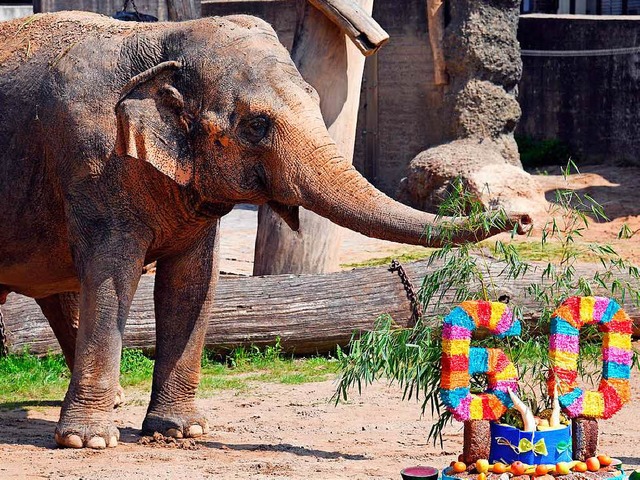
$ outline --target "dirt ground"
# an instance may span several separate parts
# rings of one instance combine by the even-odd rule
[[[399,479],[401,468],[418,464],[444,467],[457,457],[462,448],[461,423],[447,429],[442,449],[426,442],[432,419],[420,416],[420,406],[413,401],[401,401],[401,391],[380,383],[367,388],[360,397],[355,391],[348,403],[336,406],[329,400],[335,390],[335,381],[294,386],[275,384],[257,384],[250,391],[241,394],[225,391],[212,398],[199,400],[199,405],[210,420],[211,432],[204,438],[178,445],[165,445],[154,440],[143,446],[138,433],[145,411],[144,403],[149,392],[126,391],[130,399],[115,412],[122,440],[117,448],[101,451],[59,449],[55,447],[52,435],[59,411],[58,405],[43,407],[24,407],[0,413],[0,479],[166,479],[184,478],[201,479]],[[600,450],[621,459],[628,469],[640,468],[640,374],[634,372],[632,401],[610,420],[600,422],[601,435]]]
[[[401,468],[419,464],[444,467],[460,453],[462,448],[461,424],[456,424],[447,430],[443,448],[425,442],[432,420],[420,415],[419,405],[414,402],[402,402],[397,388],[377,384],[365,390],[361,397],[355,392],[348,403],[335,406],[329,401],[335,389],[335,381],[301,385],[257,384],[249,391],[238,394],[226,390],[211,398],[199,400],[199,405],[210,421],[212,431],[203,439],[182,444],[163,444],[153,440],[141,445],[138,432],[143,419],[149,392],[127,391],[128,401],[116,411],[117,424],[121,430],[121,442],[117,448],[103,451],[57,449],[52,438],[59,411],[59,403],[53,402],[47,406],[35,406],[27,402],[15,410],[0,410],[0,479],[171,479],[175,478],[264,479],[399,479]],[[640,260],[637,239],[618,243],[615,236],[625,221],[633,231],[640,229],[640,192],[637,186],[640,169],[584,168],[583,174],[572,177],[570,185],[602,203],[611,221],[598,224],[585,234],[585,239],[612,242],[629,257]],[[627,469],[640,468],[640,374],[634,371],[631,403],[611,420],[601,422],[600,450],[622,460]],[[235,273],[250,273],[255,230],[255,209],[237,209],[223,222],[222,243],[222,270]],[[401,245],[367,239],[352,233],[346,233],[341,258],[350,262],[387,255],[400,249]],[[563,185],[562,179],[554,175],[539,176],[541,209],[534,216],[538,227],[544,223],[545,197],[551,200],[553,189]]]

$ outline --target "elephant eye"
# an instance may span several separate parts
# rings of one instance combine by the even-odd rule
[[[256,144],[263,140],[266,136],[268,132],[270,125],[269,119],[263,116],[258,116],[248,121],[245,125],[243,129],[243,133],[246,139],[252,143]]]

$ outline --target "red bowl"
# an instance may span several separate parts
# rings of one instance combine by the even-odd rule
[[[437,480],[438,478],[439,472],[436,468],[428,466],[415,466],[411,467],[408,467],[402,470],[401,473],[403,480]]]

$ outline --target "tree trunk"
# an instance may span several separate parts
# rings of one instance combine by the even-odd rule
[[[352,162],[354,147],[361,86],[365,60],[359,50],[331,20],[313,6],[305,4],[304,11],[294,42],[292,57],[302,75],[317,91],[321,99],[321,110],[330,134],[345,158]],[[324,273],[338,270],[338,252],[341,239],[341,228],[327,220],[305,209],[300,208],[300,230],[294,233],[275,212],[266,205],[260,207],[254,264],[254,275],[271,275],[289,273]],[[373,0],[357,0],[361,7],[370,14],[373,7]]]
[[[258,277],[222,277],[218,284],[214,308],[209,321],[206,346],[216,349],[254,345],[261,346],[272,345],[279,336],[285,350],[302,354],[331,351],[338,345],[346,345],[354,332],[370,330],[380,314],[389,313],[398,325],[405,326],[410,322],[412,310],[397,274],[388,271],[388,266],[358,269],[323,275],[289,275]],[[31,299],[17,295],[10,295],[6,305],[2,306],[10,353],[20,353],[26,348],[37,354],[60,350],[57,341],[35,302]],[[153,349],[155,344],[155,326],[153,308],[153,275],[143,275],[131,308],[124,337],[124,347]],[[523,321],[536,321],[540,307],[522,293],[528,285],[540,281],[540,269],[516,281],[499,279],[499,294],[510,295],[512,305],[521,306],[524,312]],[[403,266],[415,285],[420,285],[425,275],[436,267],[422,261]],[[437,314],[445,314],[455,306],[452,293],[444,297],[442,310],[437,311],[431,306],[424,312],[427,319]],[[640,334],[640,309],[629,303],[623,306],[635,322],[634,335]],[[592,276],[598,265],[580,266],[575,273],[579,276]],[[492,278],[497,278],[503,267],[503,263],[495,262],[491,264]]]

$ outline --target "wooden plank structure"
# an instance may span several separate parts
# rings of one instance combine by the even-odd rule
[[[379,314],[390,313],[399,326],[407,326],[413,311],[398,276],[383,266],[319,275],[285,275],[261,277],[222,277],[218,284],[214,308],[210,318],[206,342],[207,347],[215,349],[254,345],[261,346],[272,345],[279,336],[285,351],[303,354],[331,351],[338,345],[346,345],[354,332],[370,330]],[[59,347],[46,320],[33,300],[13,294],[2,308],[7,334],[9,352],[16,353],[28,349],[37,354],[59,351]],[[131,308],[124,338],[124,347],[152,350],[155,344],[155,327],[153,309],[153,275],[143,275]],[[512,305],[521,305],[525,313],[524,321],[535,321],[539,307],[522,293],[529,284],[540,280],[540,270],[516,281],[501,281],[498,293],[509,295]],[[420,285],[425,275],[432,269],[426,260],[405,265],[406,272],[416,285]],[[640,309],[628,303],[624,307],[635,322],[634,335],[640,335]],[[432,306],[424,313],[428,317],[438,313],[445,314],[454,306],[452,295],[444,295],[444,309],[438,312]],[[577,267],[577,276],[592,276],[597,265]],[[490,266],[493,278],[497,278],[504,265],[495,261]],[[620,280],[636,281],[622,276]]]
[[[371,16],[374,0],[311,0],[305,4],[292,49],[292,57],[303,78],[315,88],[320,97],[323,117],[332,138],[345,158],[352,162],[354,149],[362,80],[365,62],[364,55],[372,55],[390,38]],[[299,209],[300,228],[298,232],[292,231],[287,225],[268,205],[260,206],[254,264],[254,275],[269,275],[289,273],[324,273],[338,270],[338,252],[341,239],[341,228],[327,220],[303,208]]]

